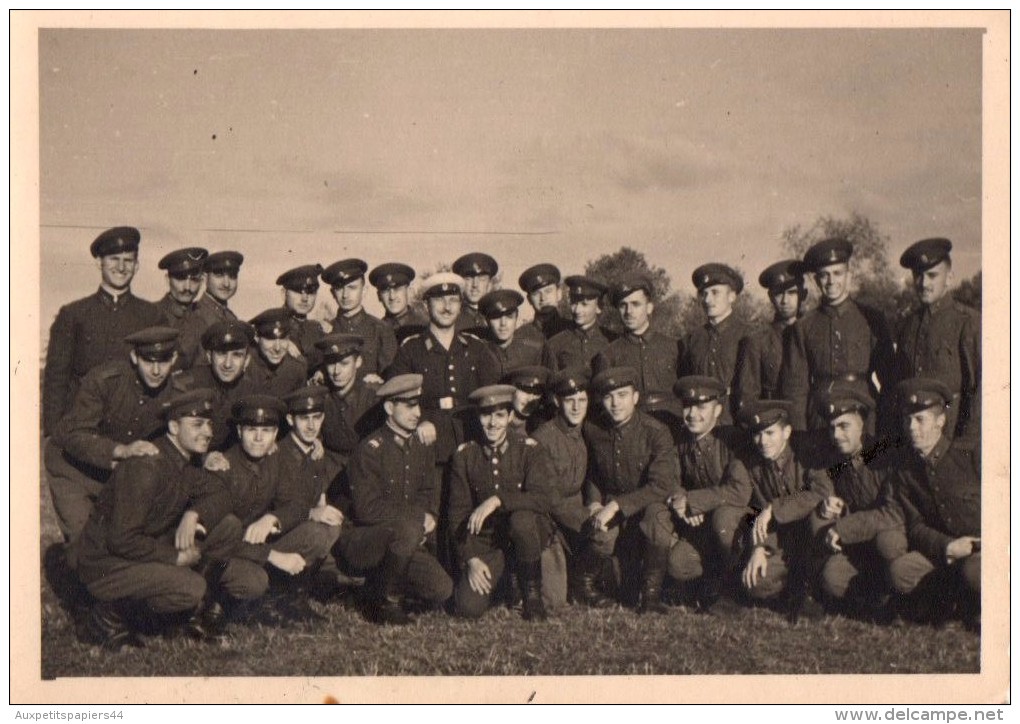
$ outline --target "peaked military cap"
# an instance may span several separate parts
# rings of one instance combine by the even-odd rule
[[[254,328],[257,335],[264,339],[281,339],[287,337],[291,330],[292,318],[291,312],[287,309],[282,307],[275,307],[264,311],[249,321]]]
[[[718,400],[726,394],[726,386],[720,381],[712,377],[700,375],[690,375],[679,378],[673,385],[673,393],[682,401],[683,405],[688,406],[699,404],[712,400]]]
[[[296,267],[283,273],[276,280],[276,284],[292,291],[314,293],[319,289],[319,277],[324,270],[320,263]]]
[[[170,276],[181,278],[200,273],[204,270],[204,263],[209,253],[206,249],[198,247],[191,247],[175,250],[165,255],[158,263],[158,268],[167,271]]]
[[[562,397],[568,396],[587,390],[590,380],[590,372],[586,366],[576,366],[566,368],[552,375],[547,387],[555,394]]]
[[[834,382],[818,394],[818,410],[825,419],[830,421],[844,414],[851,412],[858,412],[864,417],[874,409],[874,402],[869,395],[846,383]]]
[[[916,272],[923,272],[948,259],[952,248],[952,243],[949,239],[941,238],[929,238],[914,243],[901,255],[900,262],[901,266]]]
[[[395,375],[376,390],[376,396],[381,399],[408,401],[416,401],[421,395],[424,376],[420,374],[414,373]]]
[[[791,402],[784,400],[754,400],[744,405],[736,414],[736,421],[742,427],[753,433],[763,430],[777,423],[790,424],[790,420],[793,406]]]
[[[132,346],[137,357],[152,361],[168,361],[177,350],[177,342],[180,332],[174,328],[163,326],[154,326],[143,329],[125,337],[124,341]]]
[[[478,301],[478,308],[482,315],[488,319],[498,318],[516,311],[524,302],[523,296],[514,290],[508,289],[500,289],[486,294]]]
[[[535,394],[543,394],[545,386],[549,379],[550,373],[549,369],[543,366],[534,365],[520,367],[512,370],[505,375],[504,382],[512,385],[517,389]]]
[[[213,390],[205,388],[199,388],[175,394],[161,404],[161,414],[165,419],[174,420],[186,417],[199,417],[209,419],[213,418],[215,394]]]
[[[244,257],[241,253],[234,251],[221,251],[209,254],[204,263],[204,271],[214,273],[231,273],[236,274],[239,270],[244,261]]]
[[[933,407],[948,408],[952,401],[953,397],[952,391],[942,382],[928,378],[915,377],[901,382],[896,386],[896,394],[902,412],[913,413]]]
[[[784,291],[792,286],[804,286],[803,276],[805,272],[803,263],[795,259],[782,260],[767,267],[759,276],[758,281],[762,287],[773,293]]]
[[[138,251],[140,241],[140,233],[137,228],[125,226],[108,229],[102,233],[90,244],[90,253],[95,259],[119,253]]]
[[[203,348],[210,351],[225,351],[237,349],[245,349],[254,342],[254,329],[247,323],[237,320],[223,320],[210,325],[203,334],[201,340]]]
[[[374,268],[369,275],[369,282],[380,291],[408,285],[416,276],[414,269],[405,264],[395,262],[382,264]]]
[[[816,243],[809,248],[804,257],[804,264],[807,271],[814,272],[826,266],[839,263],[847,263],[853,254],[853,246],[848,240],[841,238],[831,238]]]
[[[343,286],[358,279],[363,278],[368,268],[367,263],[360,259],[351,258],[338,261],[328,266],[321,274],[322,279],[328,284],[332,286]]]
[[[506,406],[511,407],[515,389],[512,385],[499,384],[480,387],[473,391],[469,396],[469,400],[472,405],[480,410],[491,409]]]
[[[478,252],[473,252],[462,256],[455,260],[451,268],[454,273],[462,277],[469,277],[483,275],[494,276],[499,270],[498,264],[494,258],[487,254]]]
[[[565,281],[570,299],[592,299],[601,297],[607,291],[607,287],[603,284],[589,277],[580,275],[574,275],[566,277]]]
[[[353,354],[360,354],[365,340],[362,336],[342,333],[332,333],[315,342],[315,347],[323,353],[323,362],[328,364],[339,361]]]
[[[598,395],[605,395],[617,389],[627,386],[637,387],[638,375],[635,369],[631,367],[624,366],[609,368],[595,375],[591,382],[591,390]]]
[[[284,403],[278,398],[270,395],[262,394],[250,394],[239,399],[232,405],[231,412],[232,419],[236,424],[245,425],[259,425],[274,426],[278,425],[286,410]]]
[[[692,282],[699,291],[711,286],[722,284],[728,285],[735,292],[739,294],[742,290],[744,285],[742,276],[734,269],[726,265],[718,263],[709,263],[697,267],[692,274]]]
[[[613,285],[611,292],[611,301],[614,306],[618,305],[625,298],[634,292],[642,289],[650,299],[654,296],[651,280],[647,276],[637,273],[633,273],[625,276]]]
[[[323,385],[311,385],[299,388],[285,395],[281,398],[285,405],[288,413],[295,415],[306,414],[324,411],[326,398],[331,390]]]
[[[543,263],[529,267],[523,272],[518,279],[520,287],[529,294],[543,287],[553,284],[559,284],[561,277],[561,273],[557,267],[548,263]]]
[[[428,277],[423,283],[424,285],[422,290],[423,296],[427,298],[461,293],[464,285],[464,279],[457,274],[449,272],[438,272]]]

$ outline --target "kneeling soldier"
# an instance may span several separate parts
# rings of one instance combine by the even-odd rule
[[[169,432],[154,442],[155,453],[122,460],[105,486],[80,539],[79,575],[96,601],[88,625],[91,634],[107,648],[141,644],[124,617],[126,605],[141,603],[157,615],[191,611],[190,633],[201,639],[212,633],[221,616],[207,584],[213,582],[240,541],[240,524],[230,513],[230,497],[219,481],[200,467],[199,459],[207,450],[212,434],[212,392],[202,389],[183,393],[169,400],[164,406]],[[199,525],[209,532],[202,541],[196,535]]]
[[[270,584],[266,564],[290,576],[296,576],[306,570],[315,571],[328,554],[340,533],[337,526],[311,518],[303,488],[309,481],[300,479],[301,469],[293,467],[294,455],[281,451],[276,441],[280,420],[286,411],[284,405],[278,398],[257,394],[241,398],[233,406],[232,415],[240,443],[225,454],[230,469],[217,472],[230,492],[233,512],[244,528],[242,545],[227,567],[222,579],[225,590],[239,598],[253,598],[265,592]],[[255,589],[248,588],[254,580]],[[307,615],[307,610],[296,613]]]
[[[410,622],[403,608],[405,592],[430,604],[442,604],[451,596],[453,583],[434,555],[440,489],[434,447],[421,442],[415,432],[421,417],[420,403],[422,376],[417,374],[396,375],[377,389],[377,395],[383,402],[387,422],[358,445],[348,469],[355,527],[345,529],[338,546],[342,557],[353,568],[370,573],[372,598],[370,615],[379,623],[400,625]]]
[[[876,442],[865,434],[866,419],[875,407],[870,397],[845,383],[834,383],[831,388],[819,395],[820,414],[828,421],[833,457],[828,468],[809,472],[809,487],[823,498],[811,519],[812,533],[823,541],[826,556],[820,570],[822,591],[830,600],[842,603],[844,608],[866,614],[877,613],[888,593],[886,579],[889,562],[906,553],[907,543],[898,508],[893,499],[889,480],[894,456],[886,443]]]
[[[640,570],[641,578],[639,612],[663,613],[668,611],[661,600],[661,591],[666,572],[669,551],[668,542],[654,535],[655,522],[648,508],[664,502],[671,492],[682,491],[676,449],[667,427],[639,409],[638,372],[629,366],[604,370],[595,376],[591,386],[593,393],[601,399],[606,415],[589,417],[584,424],[583,433],[588,446],[589,458],[586,498],[592,503],[589,523],[596,531],[616,536],[616,540],[598,551],[615,550],[621,561],[625,594],[632,595],[634,574]]]
[[[531,620],[545,620],[546,614],[541,593],[541,553],[552,534],[552,524],[548,517],[554,473],[549,453],[532,438],[508,434],[514,388],[508,385],[492,385],[476,389],[468,398],[477,411],[483,439],[462,444],[454,454],[451,463],[449,516],[451,528],[455,536],[462,575],[455,592],[456,611],[459,615],[471,618],[480,617],[488,607],[505,571],[508,557],[512,555],[516,562],[519,579],[525,593],[524,618]]]
[[[980,549],[981,492],[980,449],[963,442],[951,443],[946,429],[947,409],[953,399],[953,391],[937,380],[914,378],[900,383],[896,389],[904,427],[913,451],[901,465],[894,478],[893,487],[904,517],[910,552],[893,562],[890,570],[894,587],[901,594],[908,594],[915,613],[938,622],[949,617],[955,607],[970,628],[980,629],[981,560]]]

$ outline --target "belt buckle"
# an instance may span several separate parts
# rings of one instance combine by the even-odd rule
[[[439,399],[439,409],[446,410],[453,409],[454,405],[454,400],[452,396],[448,396]]]

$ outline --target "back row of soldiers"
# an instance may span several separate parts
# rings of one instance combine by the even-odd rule
[[[197,482],[161,511],[155,539],[170,534],[172,544],[157,562],[190,570],[193,596],[175,599],[174,610],[194,610],[193,631],[215,628],[218,589],[235,600],[257,599],[267,584],[261,567],[345,581],[337,567],[371,575],[371,612],[382,622],[403,622],[403,592],[437,604],[452,596],[462,615],[482,613],[511,567],[516,571],[528,617],[544,618],[539,557],[552,540],[570,550],[572,597],[593,606],[609,602],[598,584],[614,551],[624,565],[620,590],[646,610],[663,610],[660,592],[666,572],[681,581],[698,580],[691,593],[706,610],[730,599],[737,576],[746,590],[803,609],[819,576],[828,597],[872,600],[881,586],[848,583],[877,556],[818,557],[812,534],[832,555],[849,543],[873,543],[898,590],[929,590],[933,572],[969,558],[965,612],[973,620],[979,477],[973,441],[979,430],[980,319],[948,296],[951,244],[938,238],[916,243],[900,259],[913,273],[922,307],[905,321],[895,345],[882,316],[849,298],[851,244],[837,239],[817,243],[803,258],[771,265],[759,278],[777,313],[770,329],[751,331],[731,311],[744,283],[734,269],[707,263],[692,274],[708,321],[679,342],[649,328],[655,299],[648,279],[627,276],[611,288],[581,275],[565,279],[573,320],[560,318],[561,273],[549,263],[531,267],[518,280],[536,311],[534,323],[516,326],[523,296],[512,290],[489,291],[497,262],[485,254],[467,254],[423,286],[428,318],[417,317],[407,301],[414,270],[402,264],[382,264],[368,275],[388,313],[380,321],[362,307],[367,264],[355,259],[296,268],[280,276],[286,304],[241,323],[226,306],[237,287],[241,253],[183,249],[162,258],[171,289],[157,307],[130,295],[140,235],[132,228],[104,232],[91,246],[103,276],[98,294],[62,308],[51,331],[43,394],[46,469],[73,563],[99,603],[91,620],[99,638],[119,643],[127,634],[114,603],[123,599],[151,600],[94,561],[122,572],[134,556],[113,554],[107,541],[129,506],[136,524],[153,498],[135,479],[163,480],[171,441]],[[339,310],[331,328],[309,319],[320,279],[331,285]],[[930,412],[930,449],[894,434],[904,416]],[[801,317],[805,273],[813,274],[823,297],[819,308]],[[597,324],[607,293],[626,331],[619,338]],[[205,444],[181,444],[181,427],[198,419],[211,422]],[[949,493],[935,483],[935,465],[950,458],[960,470]],[[885,473],[861,483],[860,462],[869,470],[914,471],[894,492]],[[911,468],[909,456],[880,454],[907,440],[927,461]],[[217,494],[224,501],[174,522],[187,505]],[[303,453],[302,464],[279,464],[287,440]],[[829,447],[792,431],[831,429]],[[860,421],[860,430],[847,437],[845,415]],[[913,552],[896,533],[905,518]],[[868,525],[845,523],[875,509]],[[196,545],[196,518],[209,535]],[[904,489],[924,499],[899,501]],[[728,425],[735,415],[745,434]],[[952,542],[953,556],[936,551]]]

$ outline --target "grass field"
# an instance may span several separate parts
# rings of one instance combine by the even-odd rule
[[[979,637],[955,625],[941,629],[912,625],[884,627],[836,616],[791,625],[780,615],[765,609],[747,609],[731,618],[712,618],[678,606],[665,616],[642,616],[623,608],[595,611],[574,607],[563,608],[546,623],[530,624],[509,608],[494,609],[479,621],[461,621],[439,613],[420,614],[408,628],[384,628],[367,622],[355,608],[338,601],[310,604],[323,620],[275,626],[230,624],[223,645],[200,644],[178,635],[147,635],[145,648],[112,654],[77,639],[72,618],[42,576],[42,674],[44,678],[92,676],[561,675],[857,673],[970,673],[979,671]],[[43,487],[42,553],[59,540],[48,493]]]

